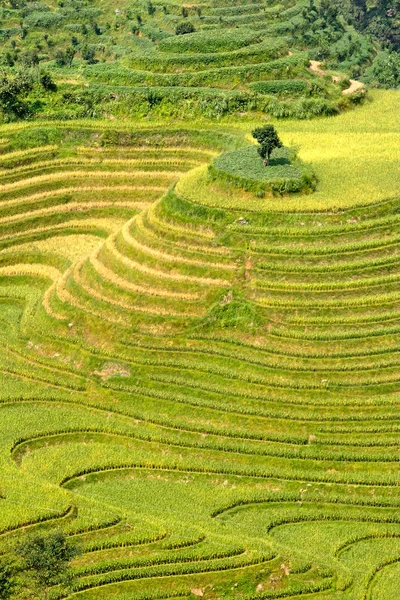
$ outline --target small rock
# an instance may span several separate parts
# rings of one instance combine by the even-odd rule
[[[204,596],[204,593],[202,589],[198,588],[193,588],[192,590],[191,588],[191,593],[196,596],[200,597]]]
[[[256,590],[257,591],[262,591],[264,588],[263,583],[262,585],[261,583],[257,585]]]
[[[240,217],[237,221],[238,224],[243,225],[248,225],[248,221],[243,217]]]

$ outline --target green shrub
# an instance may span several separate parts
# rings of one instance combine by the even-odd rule
[[[385,88],[395,88],[400,86],[400,52],[395,52],[385,51],[378,54],[373,64],[366,72],[366,80],[370,83],[377,84]]]
[[[177,35],[181,35],[190,34],[195,32],[195,28],[193,24],[189,21],[182,21],[176,26],[175,33]]]

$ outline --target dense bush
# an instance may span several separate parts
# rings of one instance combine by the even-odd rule
[[[400,53],[396,52],[384,51],[379,54],[370,68],[366,72],[366,79],[369,83],[378,84],[386,88],[395,88],[400,86]]]
[[[354,24],[359,30],[368,32],[374,36],[380,38],[382,42],[389,43],[395,49],[400,49],[400,25],[398,19],[398,13],[400,6],[398,0],[381,0],[380,2],[370,3],[366,0],[333,0],[333,4],[337,6],[343,14],[352,20]]]
[[[43,28],[48,29],[59,27],[63,24],[64,18],[61,14],[53,12],[41,11],[35,11],[28,14],[24,20],[24,27],[35,28],[39,27]]]
[[[27,94],[33,89],[33,80],[29,72],[19,72],[16,74],[11,74],[4,71],[0,73],[0,109],[2,113],[3,119],[7,121],[25,117],[30,113],[30,106],[26,99]]]
[[[193,24],[189,21],[184,21],[180,22],[176,27],[175,31],[176,35],[181,35],[190,34],[195,32],[195,28]]]

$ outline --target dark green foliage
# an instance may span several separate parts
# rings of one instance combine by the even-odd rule
[[[377,2],[371,3],[366,0],[333,0],[333,4],[337,5],[343,14],[353,21],[355,27],[361,31],[366,31],[375,37],[380,39],[385,45],[389,44],[395,50],[400,49],[400,25],[398,17],[400,10],[400,4],[399,0],[380,0]]]
[[[195,28],[193,24],[189,21],[183,21],[177,24],[175,31],[176,35],[181,35],[193,33],[195,32]]]
[[[271,154],[274,149],[282,147],[282,143],[274,126],[269,124],[262,127],[254,129],[252,133],[253,137],[257,140],[259,144],[258,151],[264,162],[264,166],[268,166],[269,164]]]
[[[65,67],[63,66],[72,67],[72,63],[74,59],[76,52],[75,48],[73,46],[69,46],[65,51],[63,50],[58,50],[55,57],[56,61],[56,65],[59,67]]]
[[[58,67],[61,67],[66,65],[67,63],[65,52],[61,50],[60,50],[56,52],[55,58],[55,62]]]
[[[17,554],[23,558],[25,569],[31,571],[36,582],[38,589],[44,592],[44,598],[48,598],[48,590],[50,586],[67,581],[69,563],[78,553],[77,548],[69,543],[65,534],[61,531],[47,534],[36,534],[21,542],[17,549]]]
[[[52,12],[39,11],[35,11],[26,16],[24,22],[24,26],[27,28],[42,27],[47,29],[59,27],[64,21],[64,17],[60,13]]]
[[[39,60],[38,53],[34,50],[30,50],[23,52],[20,56],[20,63],[26,67],[34,67],[38,65],[39,64]]]
[[[12,596],[15,589],[16,585],[14,578],[14,571],[12,567],[8,564],[4,562],[0,562],[0,600],[7,600]]]
[[[76,50],[71,46],[65,50],[65,54],[68,66],[71,67],[72,65],[73,60],[76,53]]]
[[[46,91],[50,91],[54,92],[57,91],[57,87],[50,74],[45,72],[40,75],[40,82],[43,87]]]
[[[24,118],[29,112],[29,106],[25,99],[28,93],[32,89],[33,85],[31,76],[26,72],[19,72],[15,75],[4,72],[0,72],[0,108],[3,113],[5,120],[12,120],[16,118]]]
[[[309,46],[316,46],[328,49],[329,45],[339,40],[342,36],[345,30],[344,26],[339,17],[339,11],[331,4],[330,0],[322,1],[319,5],[313,0],[309,0],[309,4],[303,10],[297,26],[299,35],[303,42]]]
[[[81,53],[82,57],[88,64],[92,64],[95,63],[95,56],[96,52],[95,47],[91,45],[85,44],[82,48]]]
[[[370,83],[379,85],[386,88],[395,88],[400,86],[400,53],[387,50],[379,54],[371,67],[366,72],[366,80]]]
[[[57,52],[55,56],[56,65],[59,67],[66,66],[71,67],[73,62],[74,57],[76,53],[75,47],[71,46],[67,47],[65,51],[61,50],[57,51]],[[83,53],[84,49],[82,49]]]
[[[14,66],[15,62],[15,58],[11,52],[6,51],[1,55],[0,56],[0,65],[10,67]]]

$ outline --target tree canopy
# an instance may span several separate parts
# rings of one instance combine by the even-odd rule
[[[17,548],[17,552],[24,560],[24,565],[26,570],[31,571],[38,587],[44,594],[44,598],[48,598],[48,590],[50,586],[66,582],[68,573],[69,562],[79,553],[77,547],[70,544],[63,532],[59,531],[48,534],[36,534],[23,541]]]
[[[272,125],[265,125],[265,126],[254,129],[252,133],[253,137],[259,142],[258,152],[264,161],[264,165],[267,166],[269,165],[270,157],[272,152],[275,148],[279,148],[283,145],[274,126]]]

